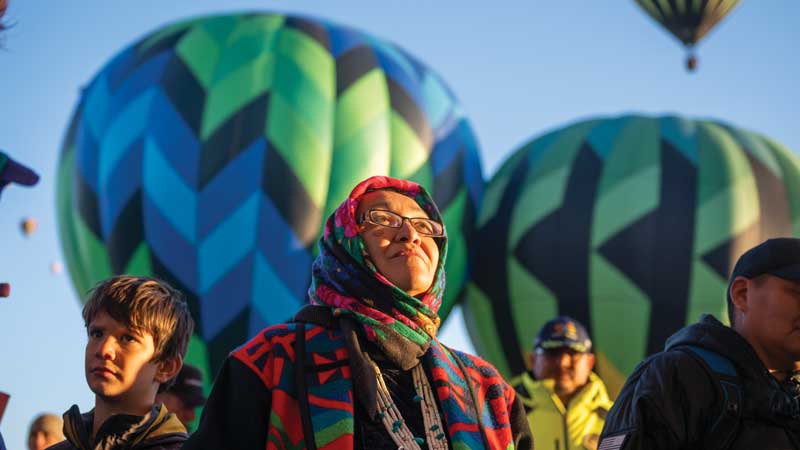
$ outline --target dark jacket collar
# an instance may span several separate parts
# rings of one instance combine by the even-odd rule
[[[793,380],[780,383],[771,375],[750,344],[737,332],[710,315],[704,314],[697,323],[684,327],[669,338],[666,343],[665,350],[670,350],[683,345],[693,345],[707,349],[725,357],[733,363],[746,393],[744,400],[745,409],[760,417],[779,417],[791,419],[792,428],[800,430],[800,398]]]
[[[687,326],[675,333],[666,342],[665,351],[683,345],[693,345],[708,349],[727,358],[733,362],[741,377],[762,380],[765,375],[771,377],[767,369],[750,344],[736,331],[722,323],[710,314],[703,314],[697,323]]]
[[[109,417],[101,426],[94,440],[90,439],[94,418],[94,409],[82,415],[77,405],[73,405],[64,415],[64,433],[67,440],[76,448],[83,450],[144,449],[152,446],[173,444],[185,441],[187,436],[185,428],[175,415],[168,412],[162,404],[155,404],[149,413],[143,416],[120,414]]]

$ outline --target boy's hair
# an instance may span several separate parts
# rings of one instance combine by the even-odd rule
[[[163,281],[154,278],[123,275],[118,275],[100,282],[89,292],[89,299],[83,309],[83,318],[87,328],[96,315],[102,311],[107,313],[111,318],[137,331],[149,333],[153,338],[155,349],[153,361],[159,362],[178,356],[182,359],[186,356],[189,340],[193,332],[194,322],[181,292],[173,288]],[[162,384],[162,389],[170,386],[171,382]]]

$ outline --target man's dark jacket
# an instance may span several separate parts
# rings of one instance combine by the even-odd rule
[[[144,416],[139,416],[119,414],[111,416],[101,426],[94,440],[90,438],[93,425],[93,410],[85,414],[81,414],[76,404],[64,414],[64,432],[66,440],[52,446],[47,450],[179,450],[188,436],[182,423],[161,404],[156,404],[149,413]]]
[[[740,420],[728,449],[800,449],[800,421],[795,394],[796,384],[792,382],[780,383],[773,378],[745,339],[710,315],[704,315],[698,323],[685,327],[667,340],[665,351],[652,356],[641,363],[626,382],[607,418],[601,437],[601,448],[605,442],[608,449],[693,449],[710,448],[711,443],[717,443],[727,436],[708,436],[709,430],[720,430],[713,426],[721,416],[725,404],[718,378],[705,368],[698,357],[685,350],[687,345],[697,346],[726,357],[734,366],[739,377],[742,395]]]

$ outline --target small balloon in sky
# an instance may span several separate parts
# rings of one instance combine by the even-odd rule
[[[20,225],[21,230],[25,237],[28,237],[35,233],[38,228],[38,222],[35,218],[27,217],[21,220]]]
[[[63,264],[59,261],[54,261],[50,263],[49,267],[52,274],[57,275],[61,274],[63,271]]]
[[[693,72],[697,67],[698,60],[694,52],[695,46],[738,4],[740,0],[706,0],[702,2],[693,2],[689,0],[673,0],[669,2],[658,0],[635,0],[638,5],[652,18],[682,43],[687,51],[686,69]]]
[[[0,297],[9,297],[10,295],[10,291],[11,289],[10,284],[6,283],[0,283]]]

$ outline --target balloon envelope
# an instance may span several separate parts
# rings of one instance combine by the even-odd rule
[[[86,87],[75,112],[61,153],[58,195],[59,225],[67,266],[80,296],[98,281],[118,272],[159,276],[184,291],[197,324],[187,362],[216,370],[229,351],[265,326],[286,320],[304,303],[317,239],[324,221],[356,183],[369,176],[383,174],[415,180],[429,188],[444,215],[450,239],[447,295],[441,311],[445,316],[459,294],[466,278],[466,241],[483,187],[475,138],[451,92],[430,69],[393,44],[362,32],[320,20],[285,15],[252,13],[206,17],[173,24],[154,31],[115,56]]]
[[[24,186],[32,186],[38,183],[40,177],[33,170],[19,163],[12,159],[5,153],[0,150],[0,194],[5,187],[12,183]]]
[[[51,273],[55,275],[58,275],[62,273],[63,269],[63,265],[60,261],[55,261],[50,263],[49,268]]]
[[[686,46],[691,47],[698,42],[739,3],[739,0],[705,0],[701,2],[694,0],[673,0],[668,2],[660,0],[636,0],[637,4],[650,16]]]
[[[32,235],[37,230],[38,226],[38,220],[29,217],[24,219],[20,223],[20,228],[22,232],[26,237]]]
[[[767,137],[720,122],[673,117],[626,116],[578,122],[534,139],[515,152],[489,181],[479,216],[471,281],[464,310],[469,332],[479,352],[509,376],[525,370],[536,332],[544,322],[560,314],[571,316],[588,326],[598,352],[598,369],[615,390],[641,359],[662,349],[666,338],[686,323],[696,321],[701,313],[712,313],[725,321],[727,278],[739,254],[769,237],[800,235],[800,160],[789,150]]]

